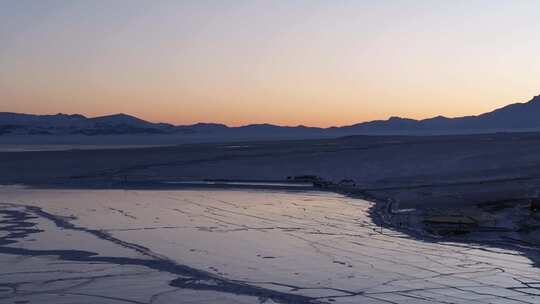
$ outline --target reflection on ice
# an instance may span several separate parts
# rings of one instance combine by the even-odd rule
[[[228,186],[226,185],[237,186],[257,186],[278,187],[293,187],[311,188],[314,186],[310,183],[286,182],[265,182],[243,181],[170,181],[164,183],[169,184],[194,185],[221,185]]]
[[[7,187],[0,190],[0,300],[37,302],[166,303],[173,301],[191,303],[396,303],[467,303],[474,300],[479,303],[538,303],[540,299],[540,270],[532,266],[531,261],[516,251],[457,243],[435,243],[415,240],[395,231],[377,228],[369,216],[371,203],[330,193],[232,190],[178,191],[63,190],[33,190]]]

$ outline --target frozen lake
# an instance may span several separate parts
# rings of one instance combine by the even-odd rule
[[[521,252],[470,244],[421,241],[395,231],[376,227],[369,215],[372,204],[366,201],[326,192],[302,191],[202,190],[162,191],[85,190],[44,190],[2,186],[0,190],[0,303],[381,303],[540,303],[540,270]]]

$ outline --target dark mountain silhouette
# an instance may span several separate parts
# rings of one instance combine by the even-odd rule
[[[515,131],[540,129],[540,96],[536,96],[528,102],[511,104],[502,108],[481,115],[452,118],[441,116],[420,120],[396,117],[392,117],[387,120],[379,120],[339,127],[323,128],[300,126],[280,126],[268,124],[255,124],[238,127],[229,127],[223,124],[209,123],[199,123],[191,125],[179,126],[163,123],[153,123],[125,114],[119,114],[90,118],[77,114],[35,115],[4,112],[0,112],[0,134],[20,134],[62,135],[69,134],[97,135],[134,134],[164,134],[217,135],[224,138],[228,136],[262,138],[271,136],[294,137],[335,136],[358,134],[429,134],[478,133],[496,131]]]
[[[130,115],[120,114],[91,118],[76,114],[70,115],[60,113],[55,115],[34,115],[2,112],[0,115],[0,134],[65,135],[71,134],[94,135],[135,134],[160,134],[175,133],[179,131],[175,126],[169,124],[155,123],[148,122]]]
[[[337,128],[342,131],[346,130],[349,132],[392,131],[422,131],[426,132],[433,131],[466,131],[499,130],[512,130],[540,128],[540,96],[537,96],[528,102],[524,103],[515,103],[490,112],[475,116],[470,116],[451,118],[440,116],[422,120],[417,120],[404,118],[394,117],[384,121],[375,121],[363,123]]]
[[[104,125],[114,125],[123,124],[132,126],[137,127],[155,127],[156,125],[136,117],[124,114],[113,114],[115,115],[102,116],[88,119],[89,124]]]

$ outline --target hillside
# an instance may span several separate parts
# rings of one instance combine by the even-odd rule
[[[36,115],[5,112],[0,112],[0,135],[18,136],[23,135],[62,135],[66,136],[82,135],[87,136],[110,135],[141,135],[145,134],[162,135],[183,135],[192,138],[213,138],[212,140],[260,139],[271,138],[298,138],[335,137],[361,134],[412,135],[431,134],[459,134],[497,132],[501,131],[512,132],[540,130],[540,95],[525,103],[515,103],[493,111],[479,115],[451,118],[441,116],[420,120],[396,117],[392,117],[387,120],[378,120],[339,127],[323,128],[300,126],[280,126],[268,124],[255,124],[237,127],[229,127],[223,124],[211,123],[199,123],[191,125],[177,126],[165,123],[152,123],[136,117],[125,114],[119,114],[89,118],[79,114]]]

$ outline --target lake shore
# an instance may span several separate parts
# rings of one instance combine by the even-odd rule
[[[540,187],[540,134],[491,134],[464,136],[414,137],[355,137],[327,140],[248,142],[237,144],[194,144],[177,146],[124,149],[25,152],[0,152],[0,184],[28,184],[28,191],[41,191],[90,193],[106,191],[167,193],[171,191],[199,191],[213,193],[224,191],[284,191],[291,194],[314,193],[323,190],[330,195],[340,193],[351,199],[363,199],[376,203],[361,212],[369,218],[371,231],[392,234],[422,242],[442,245],[449,242],[465,248],[490,248],[489,251],[526,257],[536,270],[540,260],[538,252],[539,228],[537,211],[531,205],[536,201]],[[319,188],[312,187],[307,184],[314,177]],[[343,206],[329,204],[337,210]],[[337,211],[326,209],[329,215]]]
[[[528,257],[513,250],[486,245],[438,240],[417,239],[393,229],[381,228],[372,219],[373,203],[330,192],[201,188],[177,190],[63,189],[39,189],[10,186],[0,189],[0,222],[10,228],[2,229],[0,249],[0,298],[22,301],[46,298],[53,302],[116,303],[164,303],[181,300],[196,303],[366,303],[405,303],[412,300],[437,303],[477,301],[514,300],[533,303],[539,299],[531,280],[539,270]],[[27,273],[30,266],[35,273]]]

